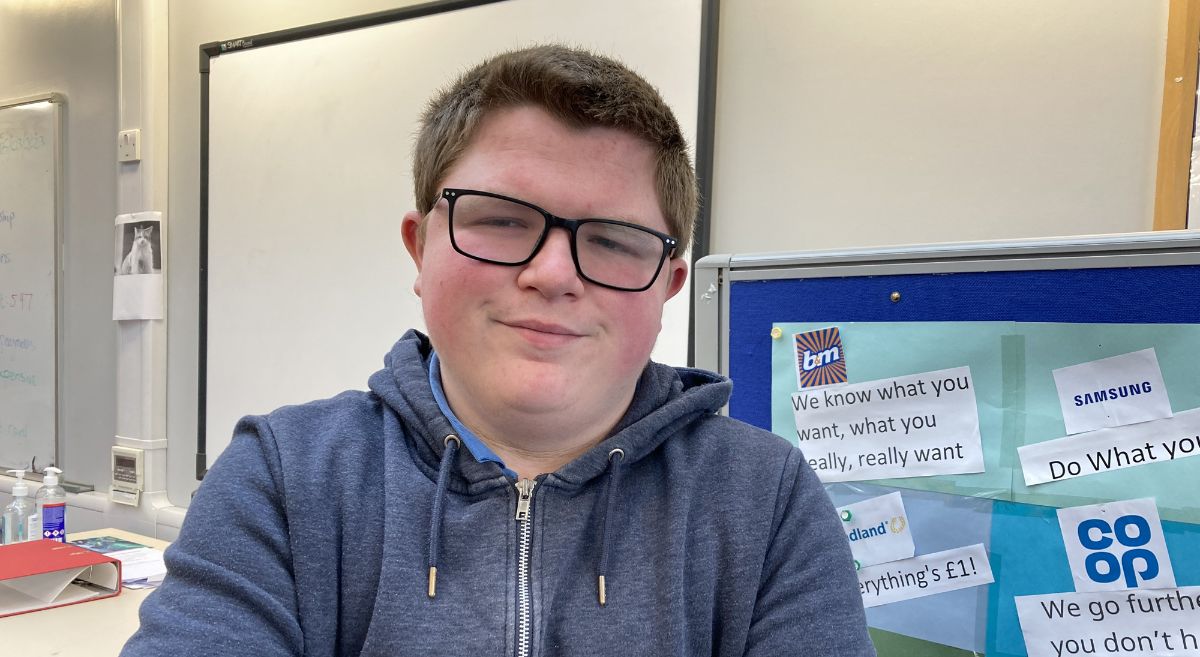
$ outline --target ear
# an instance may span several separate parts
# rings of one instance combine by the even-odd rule
[[[672,298],[683,289],[688,273],[688,266],[685,258],[680,257],[672,258],[667,264],[667,272],[669,279],[667,294],[667,299]]]
[[[420,273],[422,268],[424,240],[420,230],[421,224],[424,217],[416,210],[411,210],[404,215],[401,226],[402,238],[405,246],[417,269],[417,274],[413,284],[413,291],[419,298],[421,294],[421,280]]]

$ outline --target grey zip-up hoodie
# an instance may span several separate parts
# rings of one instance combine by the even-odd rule
[[[538,477],[528,498],[528,519],[518,520],[519,490],[495,463],[479,463],[450,436],[454,432],[432,396],[428,379],[429,342],[411,330],[387,355],[384,369],[370,377],[370,392],[353,392],[243,420],[193,500],[179,538],[167,551],[168,578],[141,608],[141,628],[121,653],[127,657],[213,655],[451,655],[483,656],[718,655],[873,655],[847,542],[821,485],[796,448],[771,434],[716,414],[730,395],[731,382],[708,372],[649,364],[641,376],[633,402],[611,436],[555,473]],[[436,567],[436,595],[430,597],[430,567]],[[606,599],[599,603],[601,575]]]

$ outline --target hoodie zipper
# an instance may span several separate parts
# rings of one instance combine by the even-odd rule
[[[536,484],[535,480],[521,479],[515,484],[518,494],[517,508],[515,517],[518,524],[518,565],[517,569],[518,601],[518,619],[516,657],[528,657],[531,651],[532,635],[532,620],[531,607],[532,585],[530,574],[531,558],[531,543],[532,523],[530,519],[530,511],[533,490]]]

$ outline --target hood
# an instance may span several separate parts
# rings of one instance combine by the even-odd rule
[[[606,575],[615,523],[619,522],[616,506],[622,473],[699,417],[717,412],[728,400],[732,385],[727,379],[701,370],[672,368],[650,362],[642,372],[629,408],[608,438],[546,478],[562,488],[578,487],[607,474],[602,493],[604,498],[597,524],[600,553],[596,564],[597,598],[600,605],[606,605]],[[495,463],[481,463],[459,448],[461,444],[433,396],[429,383],[429,363],[432,350],[428,337],[412,329],[397,342],[385,358],[385,367],[369,379],[370,390],[395,411],[413,451],[415,464],[436,484],[431,510],[428,555],[428,598],[435,598],[441,530],[447,491],[470,495],[479,494],[510,483]]]
[[[568,486],[582,485],[606,471],[609,451],[619,448],[625,452],[625,465],[630,465],[650,453],[668,438],[699,417],[718,412],[728,401],[733,385],[727,378],[703,370],[671,367],[649,362],[641,374],[630,406],[611,434],[602,442],[554,473],[559,483]],[[385,367],[370,377],[369,388],[401,418],[422,469],[431,480],[436,480],[446,436],[455,432],[435,401],[428,383],[428,370],[432,347],[427,336],[416,330],[411,330],[398,340],[384,359]],[[468,454],[457,459],[454,476],[448,488],[461,493],[477,493],[496,484],[508,484],[494,464],[478,463]]]

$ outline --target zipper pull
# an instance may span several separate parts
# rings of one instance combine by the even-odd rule
[[[519,521],[524,521],[528,520],[533,488],[534,489],[536,481],[528,479],[521,479],[515,485],[519,494],[515,519]]]

